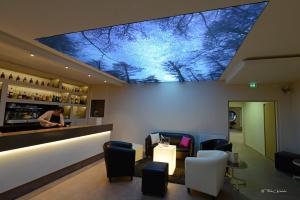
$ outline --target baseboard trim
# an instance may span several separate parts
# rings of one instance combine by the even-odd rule
[[[95,162],[103,158],[105,153],[101,153],[84,160],[64,168],[52,173],[32,181],[24,184],[15,188],[9,190],[0,194],[0,199],[10,200],[11,199],[15,199],[26,194],[31,192],[58,179],[75,171]]]

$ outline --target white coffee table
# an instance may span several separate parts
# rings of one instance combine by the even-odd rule
[[[142,144],[138,144],[132,143],[132,150],[133,148],[136,152],[135,153],[135,162],[140,160],[143,159],[143,146]]]
[[[164,162],[169,164],[168,174],[171,175],[174,173],[176,166],[176,145],[167,145],[167,146],[159,144],[153,150],[153,161]]]

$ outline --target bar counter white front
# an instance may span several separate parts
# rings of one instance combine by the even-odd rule
[[[74,164],[100,154],[103,153],[103,144],[110,140],[112,125],[111,128],[100,129],[104,131],[102,131],[80,136],[43,143],[30,146],[3,151],[0,152],[0,194],[13,189],[22,185],[28,183]],[[71,135],[70,130],[75,130],[80,127],[83,131],[82,126],[65,128]],[[94,125],[91,130],[96,130]],[[9,137],[9,132],[4,135]],[[12,136],[17,134],[12,132]],[[85,126],[83,127],[89,128],[89,126]],[[55,130],[52,134],[56,134]],[[38,135],[42,133],[34,133]]]

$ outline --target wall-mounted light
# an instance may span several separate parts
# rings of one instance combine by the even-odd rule
[[[88,73],[88,77],[91,77],[90,73],[89,75]]]
[[[257,83],[255,82],[250,82],[248,85],[249,88],[253,89],[257,88]]]
[[[65,69],[69,69],[69,67],[67,66],[65,66]]]
[[[36,56],[32,53],[30,53],[30,56],[32,57]]]
[[[107,83],[106,79],[105,81],[104,79],[104,83]]]

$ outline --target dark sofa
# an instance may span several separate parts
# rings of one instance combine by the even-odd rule
[[[224,139],[210,139],[212,140],[207,140],[200,143],[200,150],[213,150],[230,151],[231,153],[232,149],[232,143],[230,143],[226,140]]]
[[[194,152],[194,146],[195,140],[193,136],[189,134],[181,133],[163,132],[155,132],[150,134],[158,133],[161,135],[159,136],[168,137],[170,138],[170,144],[172,145],[176,145],[176,158],[179,159],[183,159],[188,156],[193,156]],[[152,144],[150,135],[148,135],[145,140],[145,155],[148,157],[152,157],[153,155],[153,148],[159,144]],[[181,140],[183,136],[191,138],[191,140],[188,148],[180,147],[179,145]]]
[[[132,181],[133,174],[134,176],[135,158],[135,151],[136,150],[132,149],[132,144],[130,143],[118,141],[111,141],[104,143],[103,147],[104,153],[105,162],[106,166],[107,176],[110,182],[112,177],[130,176]]]

